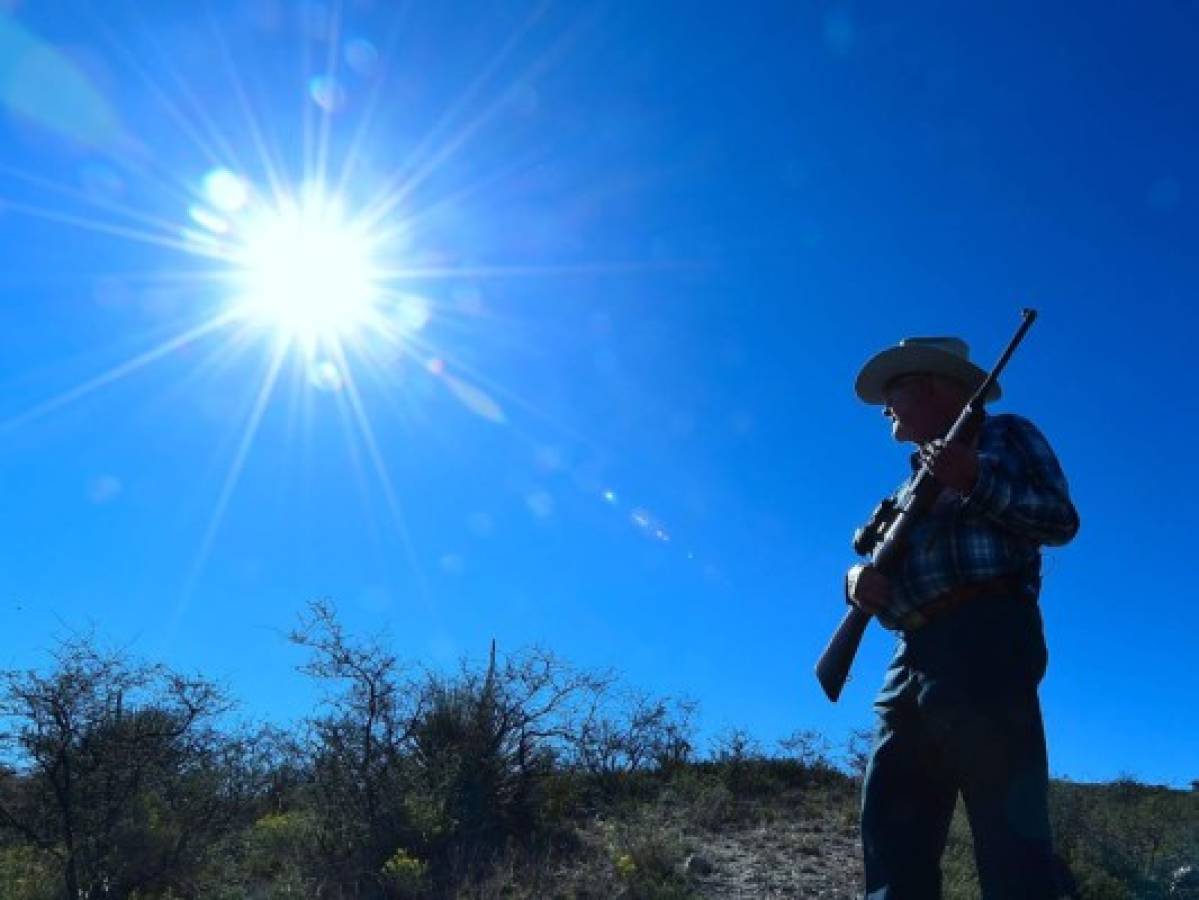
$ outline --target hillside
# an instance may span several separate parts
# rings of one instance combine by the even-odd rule
[[[851,897],[861,882],[856,813],[863,746],[860,735],[841,753],[815,732],[799,731],[768,749],[741,731],[726,732],[708,749],[695,748],[695,703],[650,696],[622,685],[612,674],[580,671],[544,650],[528,650],[448,674],[407,667],[382,644],[346,635],[328,604],[314,604],[291,638],[310,655],[300,672],[327,685],[327,700],[296,728],[228,722],[233,701],[217,683],[105,650],[89,637],[62,642],[45,670],[0,672],[0,900],[54,900],[85,897],[130,900],[268,900],[287,897],[370,900],[483,900]],[[1183,898],[1199,894],[1174,876],[1199,859],[1199,794],[1121,780],[1104,784],[1052,783],[1051,810],[1058,848],[1074,870],[1085,898]],[[947,898],[976,897],[968,829],[959,809],[944,859]]]

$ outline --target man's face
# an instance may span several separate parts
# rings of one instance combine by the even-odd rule
[[[884,401],[883,414],[891,421],[893,438],[897,441],[908,441],[916,443],[923,443],[943,436],[944,430],[943,416],[939,414],[933,385],[927,376],[918,374],[899,376],[890,382],[883,391]]]

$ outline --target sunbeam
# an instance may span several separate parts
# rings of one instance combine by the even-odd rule
[[[132,71],[138,82],[148,90],[156,102],[171,120],[212,165],[218,165],[222,160],[238,160],[231,142],[222,134],[197,98],[177,72],[152,36],[148,36],[148,42],[155,52],[156,61],[173,83],[173,87],[187,104],[188,110],[199,123],[194,124],[166,89],[159,85],[147,67],[141,63],[125,41],[100,17],[92,11],[90,18],[97,32],[111,49],[120,56],[122,63]]]
[[[379,197],[363,214],[363,219],[373,227],[384,220],[415,190],[416,186],[433,172],[464,144],[467,140],[498,107],[500,100],[496,98],[486,111],[461,128],[453,138],[442,141],[440,135],[483,88],[547,10],[549,3],[541,3],[496,53],[425,137],[413,153],[412,158],[379,193]],[[431,157],[422,161],[414,173],[413,166],[419,157],[431,153]]]
[[[217,259],[221,257],[218,245],[206,245],[195,240],[189,240],[185,228],[180,226],[178,232],[182,237],[172,237],[118,224],[105,222],[78,214],[52,210],[6,199],[0,199],[7,211],[20,213],[27,216],[91,231],[111,237],[122,238],[157,247]]]
[[[361,154],[369,138],[374,116],[383,95],[384,79],[376,77],[371,85],[368,98],[345,153],[335,191],[340,194],[346,190],[357,171]],[[411,8],[411,3],[402,3],[396,12],[383,45],[383,57],[392,57],[408,13]]]
[[[320,114],[315,150],[316,156],[314,168],[306,165],[306,177],[322,185],[328,183],[328,173],[330,146],[334,114],[338,106],[340,86],[338,82],[338,71],[340,39],[342,28],[343,9],[337,3],[329,13],[326,57],[322,75],[317,77],[324,82],[313,80],[307,85]],[[329,87],[322,103],[321,83]],[[309,111],[312,106],[305,106]]]
[[[427,581],[412,542],[411,535],[387,466],[384,460],[353,376],[340,343],[333,346],[336,362],[341,365],[346,373],[346,394],[349,406],[361,432],[362,438],[380,483],[386,504],[399,534],[417,584],[419,595],[427,607],[430,603]]]
[[[274,389],[288,349],[288,340],[282,339],[277,342],[266,372],[227,472],[192,567],[192,571],[175,613],[176,620],[183,613],[192,590],[206,563],[233,493],[239,480]]]
[[[223,313],[208,320],[66,391],[35,406],[28,410],[0,423],[0,431],[12,430],[63,407],[136,372],[206,335],[231,323],[236,317],[229,313]]]
[[[226,40],[211,10],[208,17],[209,30],[218,51],[222,65],[232,87],[243,122],[267,179],[276,203],[280,202],[285,195],[284,180],[282,173],[283,167],[277,155],[271,153],[261,126],[246,93],[246,89]]]

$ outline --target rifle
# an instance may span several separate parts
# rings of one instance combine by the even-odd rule
[[[942,489],[923,465],[906,493],[883,499],[866,524],[854,532],[853,547],[859,555],[870,556],[871,565],[887,576],[893,575],[901,569],[907,548],[907,539],[911,530],[931,509]],[[836,702],[846,682],[861,641],[872,616],[852,603],[816,664],[815,673],[829,701]],[[973,440],[982,424],[985,398],[1038,314],[1032,309],[1023,309],[1021,325],[993,369],[971,397],[946,435],[946,442]]]

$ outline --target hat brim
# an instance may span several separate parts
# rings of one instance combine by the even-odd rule
[[[921,373],[935,374],[952,378],[962,383],[971,391],[977,390],[988,375],[984,370],[955,354],[932,347],[908,345],[892,347],[877,354],[864,365],[855,382],[855,391],[858,397],[868,404],[881,405],[885,403],[883,392],[887,384],[894,379],[903,375]],[[1001,396],[1000,385],[995,382],[984,399],[989,402],[996,400]]]

